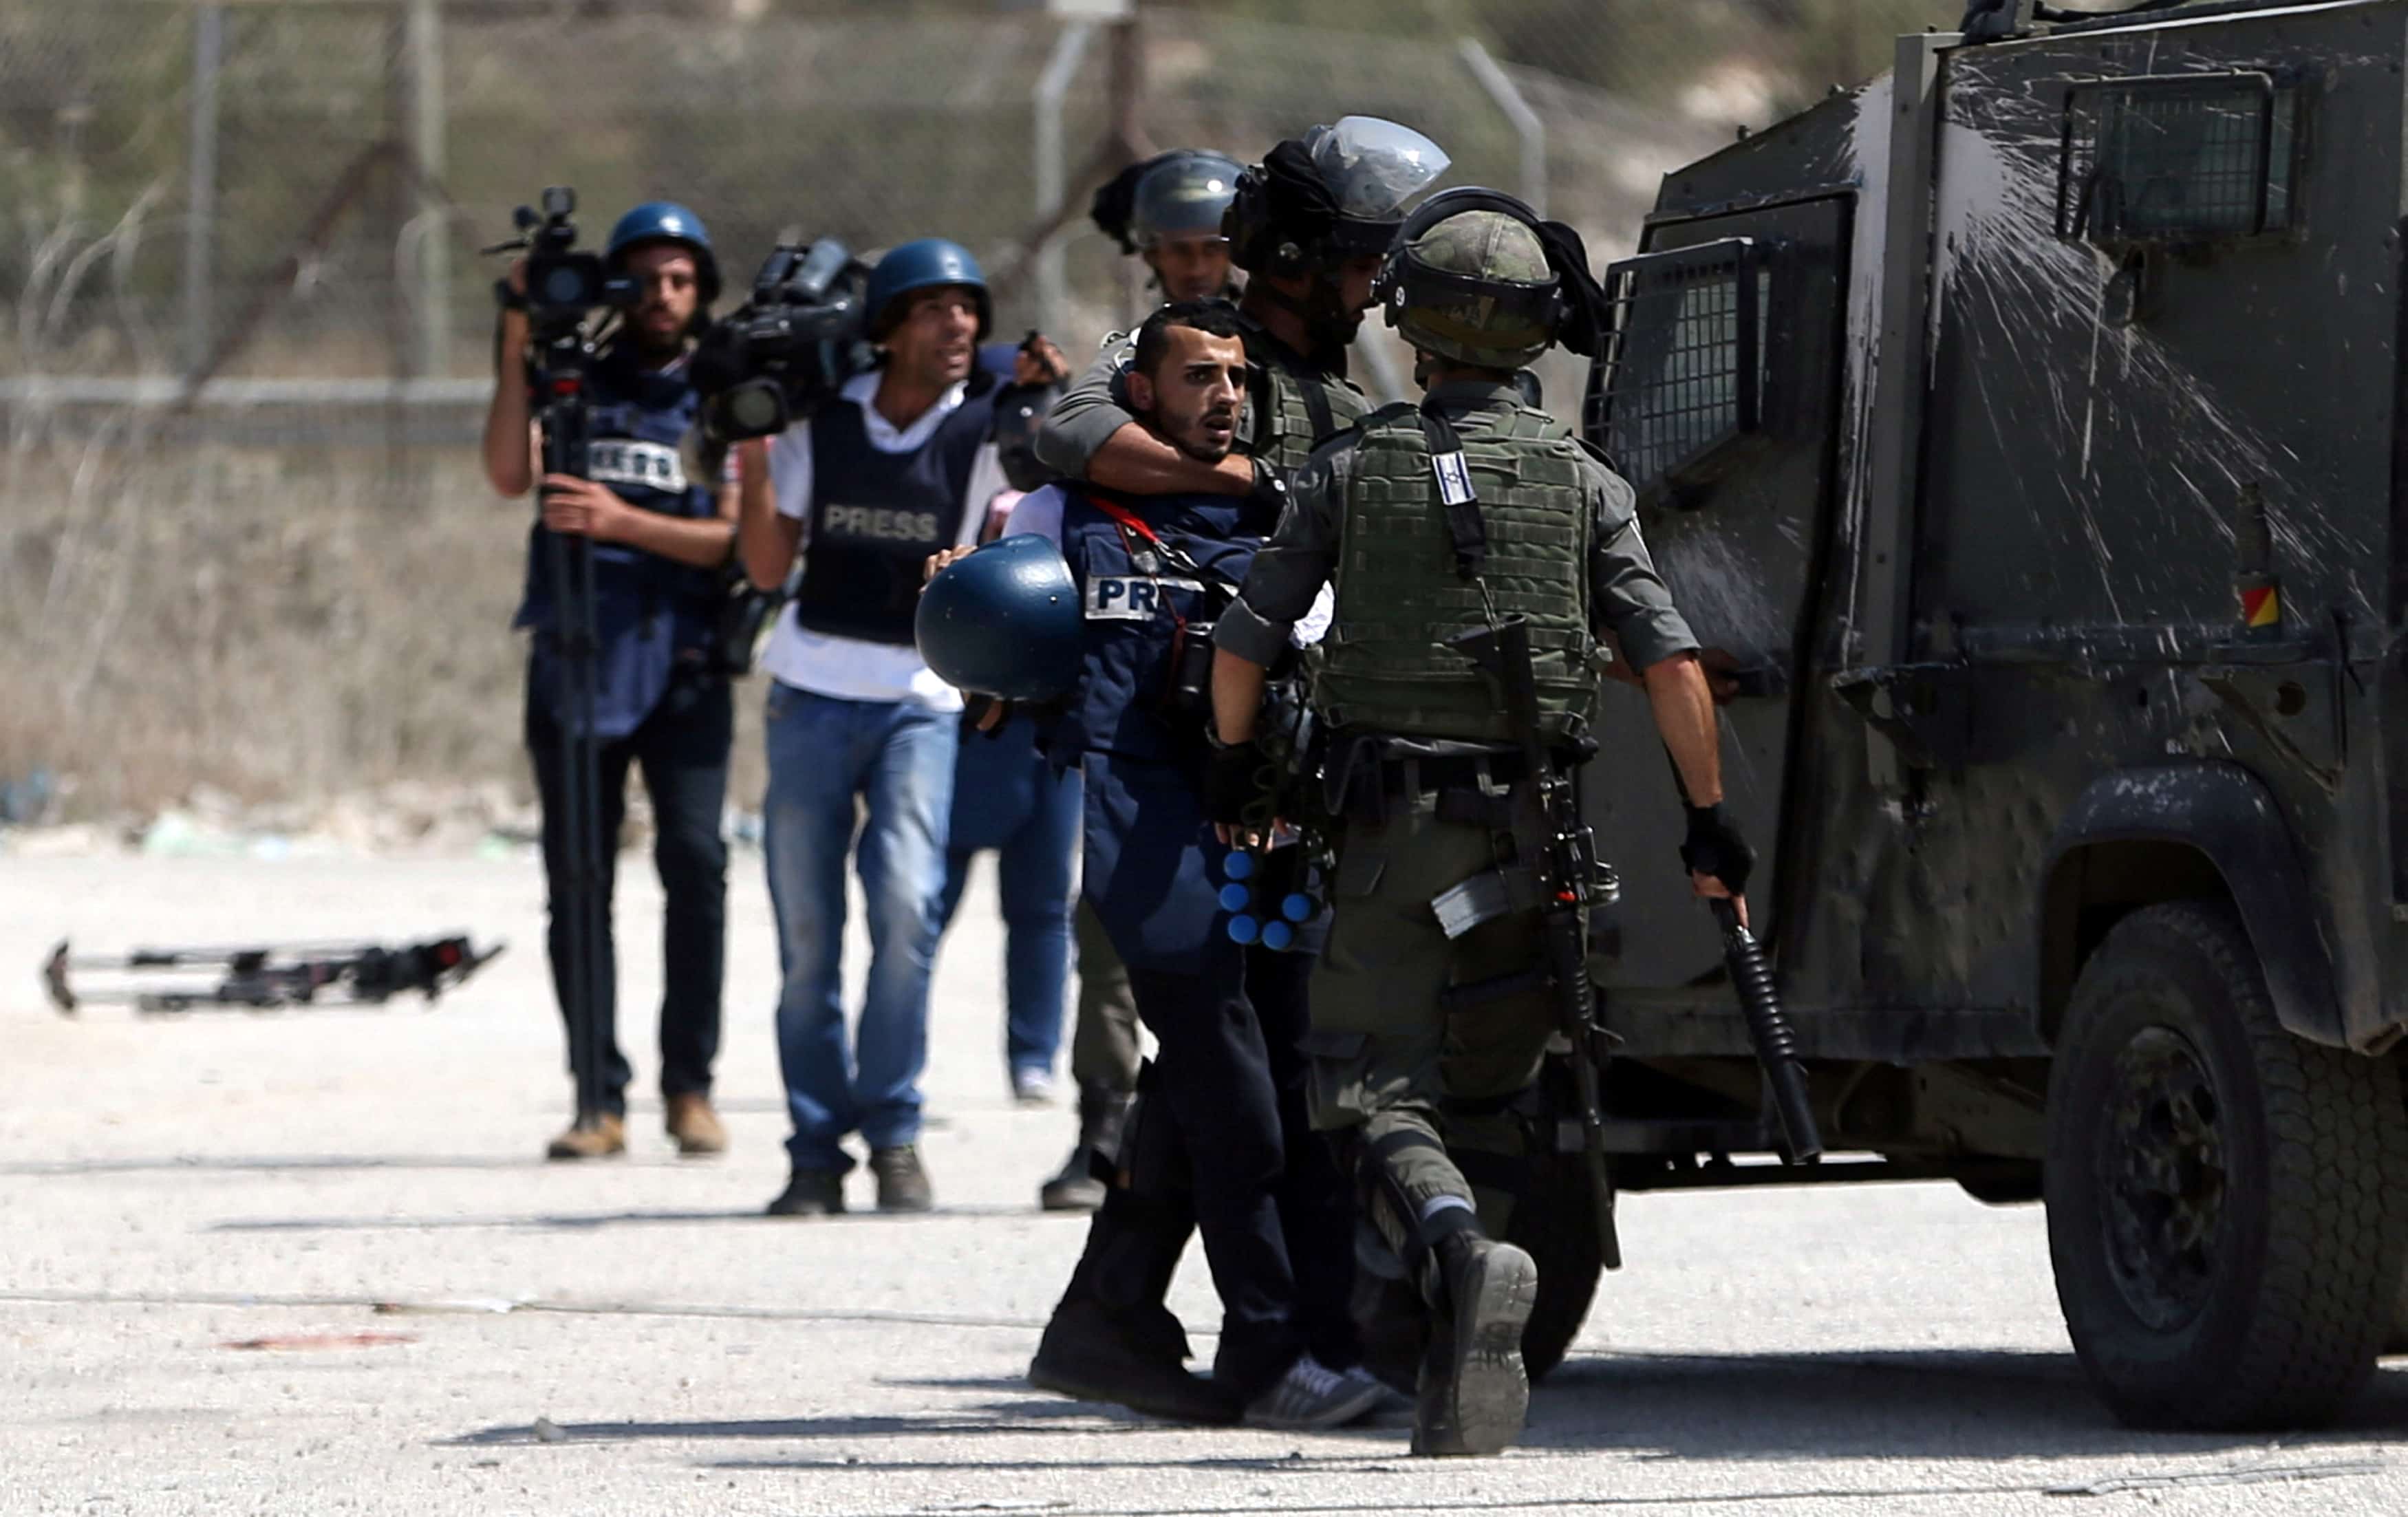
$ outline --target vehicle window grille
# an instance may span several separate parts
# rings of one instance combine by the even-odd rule
[[[1588,398],[1585,430],[1641,494],[1735,438],[1762,431],[1769,366],[1763,336],[1772,297],[1772,269],[1764,246],[1753,238],[1730,238],[1691,249],[1643,255],[1609,267],[1605,282],[1612,312],[1607,338]]]
[[[2109,246],[2244,238],[2285,231],[2294,224],[2300,92],[2263,71],[2157,77],[2079,83],[2067,92],[2063,121],[2056,230],[2060,238]]]

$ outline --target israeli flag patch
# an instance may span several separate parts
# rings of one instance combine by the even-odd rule
[[[1476,501],[1476,494],[1464,455],[1460,451],[1432,454],[1431,465],[1441,501],[1445,506],[1459,506]]]

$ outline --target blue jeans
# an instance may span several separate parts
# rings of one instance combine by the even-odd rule
[[[840,1140],[857,1131],[873,1150],[913,1143],[922,1122],[919,1081],[925,1064],[929,977],[938,933],[958,717],[904,703],[843,700],[773,682],[767,702],[766,852],[768,880],[779,931],[782,985],[776,1019],[780,1056],[794,1133],[787,1145],[794,1168],[842,1172],[853,1166]],[[855,863],[866,898],[872,958],[854,1048],[847,1050],[840,959],[846,911],[845,862],[854,852],[857,796],[867,803]]]
[[[949,925],[961,898],[972,860],[982,850],[998,851],[998,901],[1007,930],[1005,972],[1007,1009],[1005,1051],[1009,1071],[1050,1074],[1058,1055],[1065,1015],[1071,929],[1073,863],[1081,829],[1082,792],[1078,770],[1057,776],[1049,761],[1036,751],[1034,720],[1021,716],[991,735],[964,733],[955,771],[947,877],[940,904],[939,926]]]

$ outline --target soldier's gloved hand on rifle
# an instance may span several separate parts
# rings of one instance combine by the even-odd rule
[[[1736,899],[1742,896],[1756,855],[1721,803],[1704,807],[1687,806],[1687,833],[1680,848],[1680,857],[1692,875],[1693,885],[1698,894],[1709,897],[1727,896]]]

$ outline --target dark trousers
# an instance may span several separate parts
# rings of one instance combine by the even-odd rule
[[[1128,1141],[1148,1151],[1123,1157],[1127,1184],[1115,1187],[1094,1223],[1081,1275],[1115,1314],[1156,1314],[1191,1228],[1199,1231],[1225,1313],[1213,1377],[1249,1397],[1278,1378],[1303,1349],[1335,1368],[1353,1366],[1360,1356],[1349,1310],[1353,1276],[1352,1198],[1327,1141],[1310,1124],[1306,988],[1312,958],[1238,947],[1216,934],[1199,975],[1129,967],[1139,1014],[1160,1044],[1143,1097],[1168,1109],[1169,1123],[1149,1109]]]
[[[665,990],[659,1022],[663,1096],[709,1092],[721,1035],[726,850],[721,833],[733,731],[732,695],[726,680],[697,673],[676,676],[658,704],[631,734],[597,744],[601,910],[596,997],[602,1047],[602,1109],[622,1115],[631,1070],[615,1037],[615,955],[609,909],[629,767],[638,767],[654,813],[654,862],[666,896],[663,939]],[[524,727],[542,809],[542,840],[551,913],[548,945],[554,985],[567,1026],[571,1076],[589,1066],[586,1033],[566,1005],[569,943],[561,909],[570,888],[564,854],[565,736],[549,707],[530,687]]]

